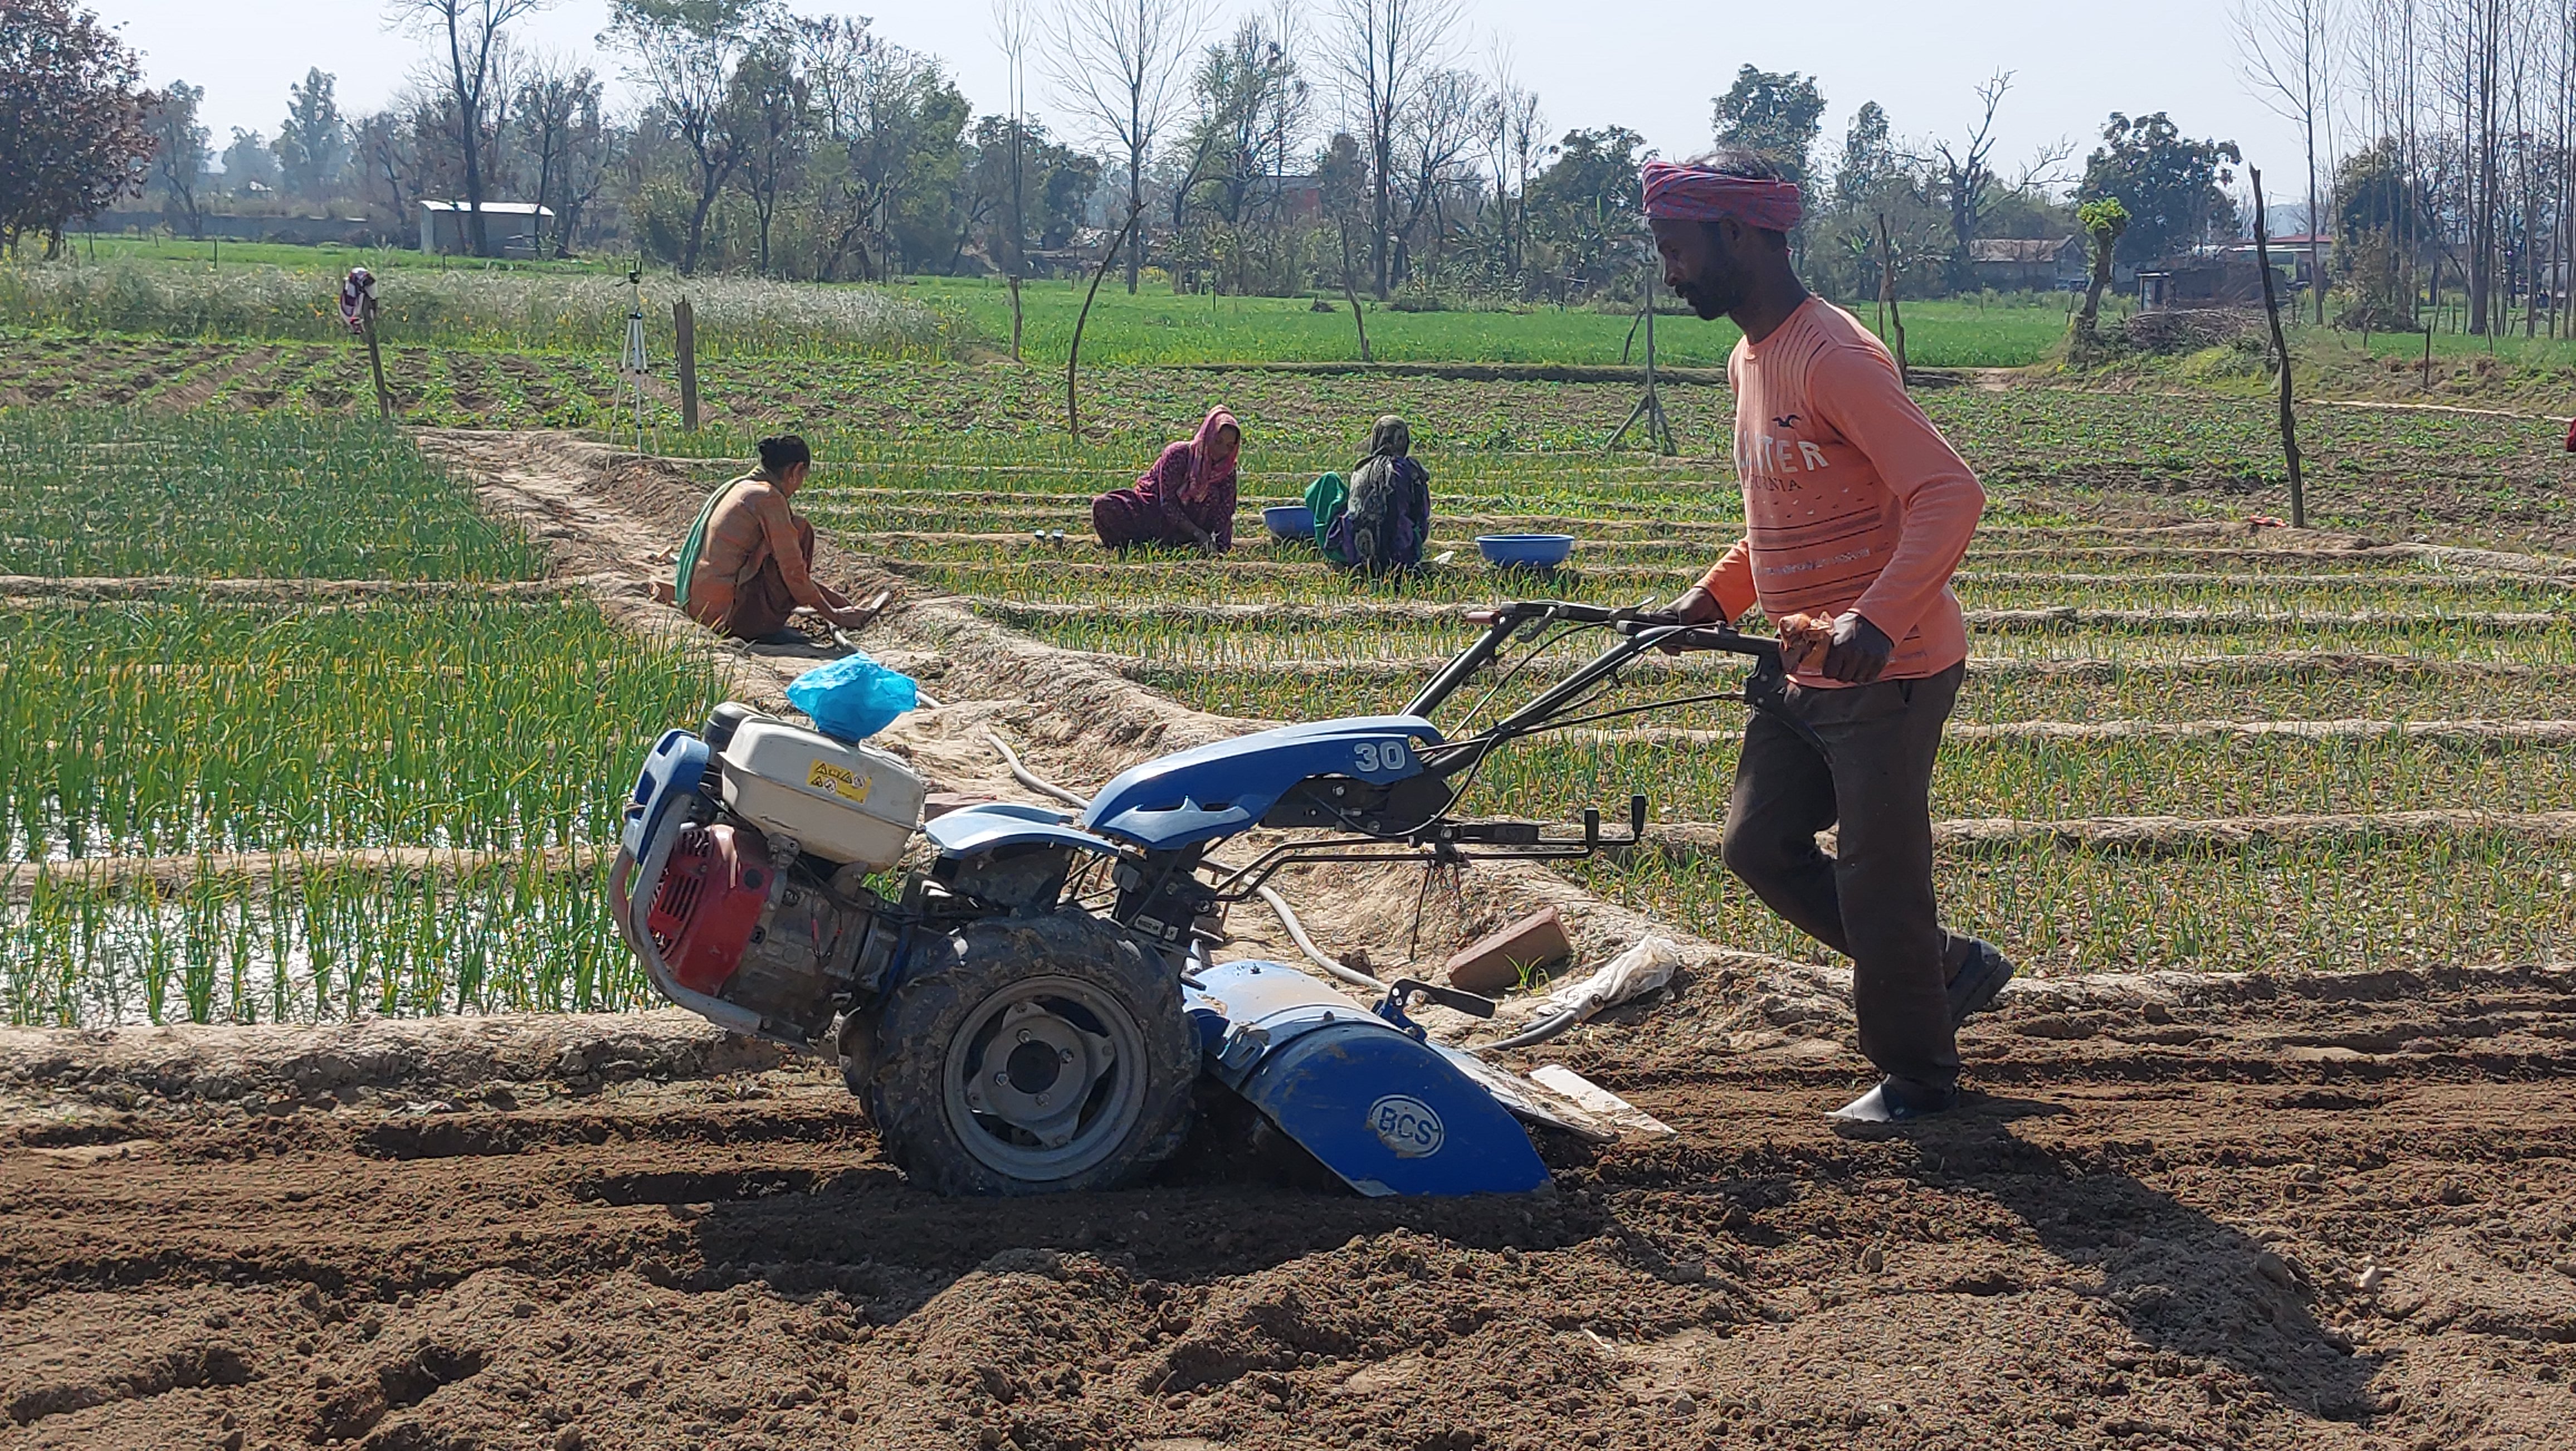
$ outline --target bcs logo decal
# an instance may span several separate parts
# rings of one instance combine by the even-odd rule
[[[1437,1153],[1445,1140],[1445,1127],[1437,1113],[1427,1103],[1407,1095],[1389,1095],[1376,1100],[1366,1112],[1369,1128],[1400,1158],[1424,1157]]]

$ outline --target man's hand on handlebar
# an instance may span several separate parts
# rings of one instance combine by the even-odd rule
[[[1634,616],[1639,624],[1660,627],[1671,626],[1724,625],[1729,623],[1714,596],[1701,586],[1694,585],[1665,610],[1644,612]],[[1681,654],[1678,644],[1659,647],[1664,654]]]
[[[1632,617],[1639,623],[1650,626],[1698,625],[1728,623],[1713,594],[1695,584],[1666,609],[1640,612]]]
[[[1857,611],[1846,611],[1835,622],[1830,646],[1820,668],[1820,673],[1832,679],[1850,684],[1868,684],[1878,679],[1892,654],[1894,644],[1887,635]]]

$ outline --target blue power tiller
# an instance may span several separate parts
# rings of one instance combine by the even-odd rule
[[[1490,1000],[1402,977],[1371,1007],[1277,962],[1211,962],[1223,914],[1289,864],[1369,860],[1564,860],[1635,843],[1646,825],[1646,798],[1631,797],[1622,831],[1588,810],[1579,828],[1452,814],[1489,754],[1523,736],[1708,699],[1737,699],[1791,723],[1777,642],[1582,604],[1524,601],[1470,614],[1487,627],[1398,713],[1293,725],[1173,754],[1124,772],[1077,811],[998,803],[952,811],[920,827],[923,783],[896,757],[726,704],[697,732],[670,730],[651,751],[629,802],[608,896],[623,939],[662,994],[724,1027],[834,1058],[874,1119],[888,1156],[914,1180],[947,1194],[1014,1194],[1098,1189],[1131,1181],[1179,1147],[1203,1075],[1240,1095],[1353,1188],[1371,1195],[1526,1191],[1548,1176],[1519,1118],[1598,1135],[1599,1121],[1468,1054],[1430,1042],[1405,1011],[1417,997],[1490,1016]],[[1497,721],[1452,740],[1428,718],[1509,650],[1519,654],[1484,698],[1489,702],[1552,646],[1588,633],[1609,643]],[[1752,659],[1741,692],[1604,708],[1631,664],[1655,651],[1729,651]],[[1241,862],[1216,860],[1217,847],[1259,826],[1293,834]],[[890,873],[921,830],[936,856],[899,880]]]

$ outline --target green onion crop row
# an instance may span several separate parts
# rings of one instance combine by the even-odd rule
[[[2428,739],[2384,735],[2317,739],[2120,737],[2064,740],[1952,737],[1941,748],[1932,789],[1933,812],[1944,818],[2019,817],[2029,819],[2165,815],[2193,818],[2398,811],[2423,807],[2509,812],[2576,810],[2576,755],[2558,744]],[[1660,820],[1713,821],[1723,817],[1738,755],[1731,733],[1703,742],[1533,739],[1515,743],[1487,759],[1462,810],[1572,820],[1586,807],[1621,808],[1632,793],[1644,793]]]
[[[0,905],[0,1022],[64,1027],[98,1027],[149,1022],[304,1023],[372,1015],[405,1016],[508,1011],[614,1011],[643,1005],[653,998],[606,916],[604,870],[563,874],[528,862],[464,874],[379,875],[327,870],[294,877],[205,879],[183,889],[128,891],[48,884],[27,901]]]
[[[12,483],[0,496],[0,573],[76,576],[169,574],[241,577],[525,579],[540,573],[541,558],[523,538],[477,514],[469,490],[445,469],[427,462],[398,432],[370,422],[302,417],[0,409],[0,466]]]
[[[588,602],[387,603],[345,613],[168,601],[59,607],[0,615],[0,855],[18,859],[384,845],[502,848],[598,842],[613,835],[624,788],[643,749],[669,723],[698,719],[718,695],[712,666],[616,629]]]
[[[2108,680],[2083,680],[1982,670],[1971,673],[1959,696],[1954,720],[1968,724],[2035,721],[2516,720],[2576,718],[2576,670],[2521,672],[2476,681],[2436,669],[2355,671],[2324,666],[2249,679],[2220,671],[2189,673],[2170,669],[2114,667]],[[1427,661],[1420,668],[1400,670],[1267,670],[1249,664],[1213,670],[1151,666],[1134,670],[1131,678],[1203,711],[1254,719],[1300,721],[1382,712],[1400,706],[1431,673]],[[1743,722],[1741,705],[1709,704],[1665,708],[1615,724],[1732,730]],[[1661,676],[1639,681],[1615,705],[1725,690],[1730,683],[1720,675],[1694,674],[1691,686]],[[1527,688],[1554,681],[1562,672],[1548,669],[1522,677]],[[1504,697],[1516,704],[1530,692],[1519,688]]]
[[[2435,838],[2213,850],[2152,858],[2063,850],[2045,843],[1936,860],[1935,879],[1945,923],[1994,941],[2025,970],[2042,974],[2162,970],[2307,972],[2506,961],[2561,961],[2576,926],[2576,848],[2507,835],[2467,832]],[[1600,861],[1567,870],[1576,881],[1608,898],[1737,948],[1815,962],[1834,960],[1772,913],[1713,859],[1646,852],[1623,864]]]

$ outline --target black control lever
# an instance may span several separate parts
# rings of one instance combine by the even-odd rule
[[[1411,998],[1417,996],[1471,1016],[1488,1019],[1494,1015],[1497,1005],[1492,999],[1458,989],[1443,987],[1410,977],[1400,977],[1390,982],[1386,997],[1380,1008],[1381,1015],[1402,1023],[1405,1007]]]

